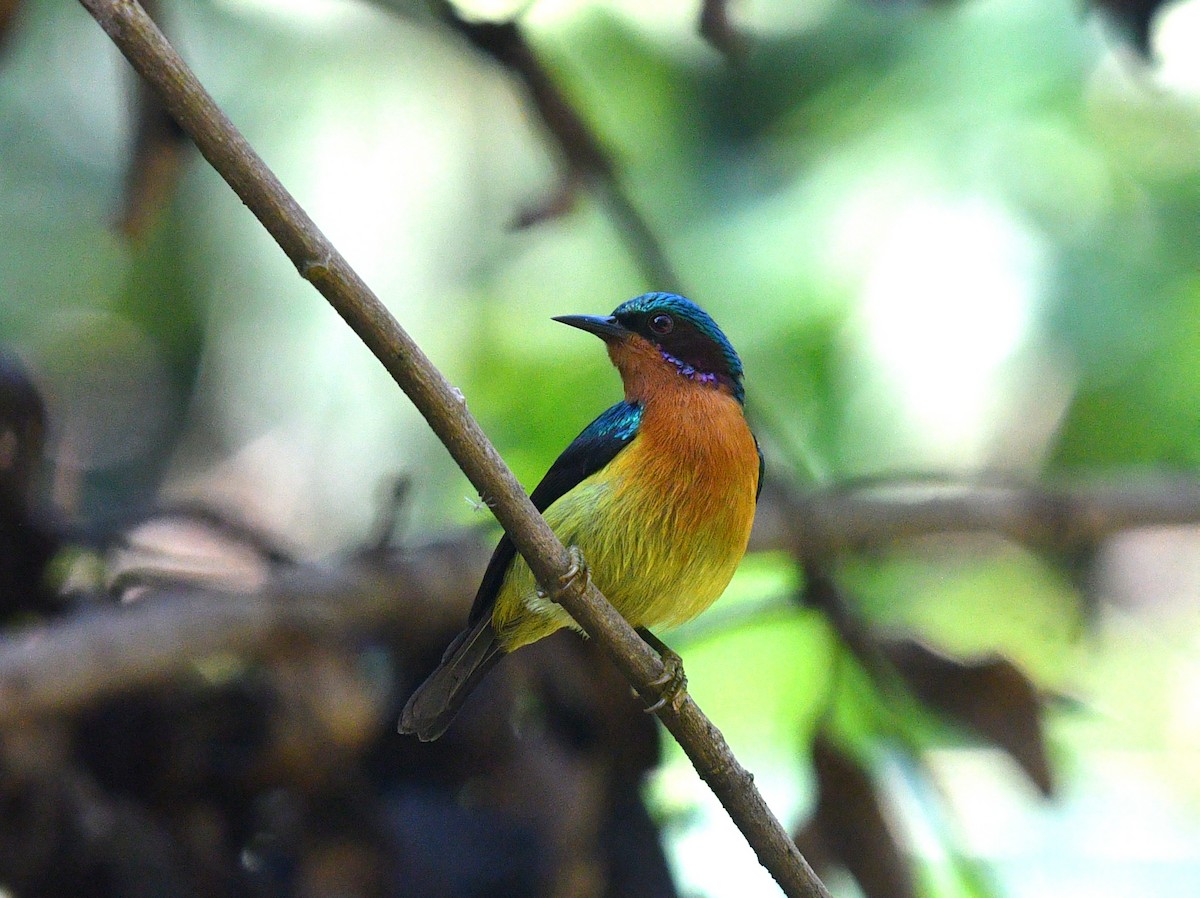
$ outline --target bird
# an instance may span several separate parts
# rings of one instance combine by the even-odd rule
[[[553,319],[601,338],[622,381],[625,396],[591,422],[554,462],[529,498],[561,541],[586,563],[586,574],[615,608],[660,652],[668,671],[659,686],[673,679],[675,688],[686,688],[678,658],[648,628],[681,624],[706,610],[725,590],[747,548],[763,476],[763,456],[744,414],[743,364],[716,321],[691,300],[673,293],[651,292],[621,303],[609,316],[565,315]],[[499,540],[480,583],[465,629],[450,644],[438,666],[407,700],[398,730],[430,742],[443,734],[476,684],[502,657],[565,627],[580,629],[567,612],[543,592],[507,534]]]

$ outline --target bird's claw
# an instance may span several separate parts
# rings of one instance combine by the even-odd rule
[[[648,684],[659,690],[659,699],[645,709],[645,713],[655,713],[669,705],[678,714],[687,695],[687,679],[681,658],[677,653],[660,643],[658,649],[663,665],[663,673]]]
[[[584,593],[591,581],[590,571],[580,549],[576,545],[568,546],[568,552],[571,563],[567,570],[559,579],[558,584],[559,588],[558,592],[560,596],[573,588],[580,594]]]

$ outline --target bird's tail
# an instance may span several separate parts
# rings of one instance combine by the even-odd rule
[[[398,728],[401,733],[417,735],[421,741],[434,741],[444,733],[475,686],[504,654],[497,640],[489,615],[485,614],[479,621],[462,632],[448,647],[440,664],[409,699],[402,713]]]

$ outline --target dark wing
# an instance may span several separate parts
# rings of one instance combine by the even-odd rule
[[[763,486],[765,471],[765,466],[764,457],[756,437],[754,439],[759,462],[758,478],[756,492],[756,503],[760,496]]]
[[[609,408],[584,429],[554,462],[530,496],[536,509],[543,512],[555,501],[591,475],[602,469],[630,443],[636,434],[642,418],[642,408],[639,404],[622,401]],[[480,584],[468,622],[474,623],[491,608],[509,566],[516,555],[515,547],[506,533],[496,547]]]

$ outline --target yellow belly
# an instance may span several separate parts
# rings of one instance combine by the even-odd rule
[[[756,449],[738,409],[737,430],[726,440],[698,440],[686,448],[664,445],[645,429],[608,467],[587,479],[550,506],[544,516],[564,544],[579,546],[598,588],[634,627],[682,624],[704,610],[723,593],[745,551],[753,519],[758,472]],[[517,556],[499,592],[492,620],[502,645],[509,652],[574,623],[560,607],[540,595],[526,562]]]

